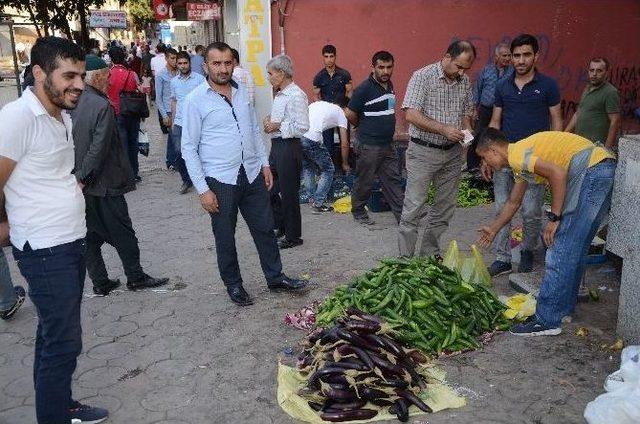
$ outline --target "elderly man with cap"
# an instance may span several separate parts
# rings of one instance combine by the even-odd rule
[[[110,280],[101,253],[101,247],[105,242],[111,244],[116,250],[122,262],[127,280],[127,289],[134,290],[158,286],[168,282],[168,278],[156,279],[146,274],[140,264],[140,253],[124,194],[135,189],[134,176],[118,134],[114,109],[107,96],[109,81],[109,71],[107,63],[96,55],[86,55],[86,86],[76,109],[72,111],[73,137],[75,144],[75,176],[82,186],[86,205],[87,239],[86,266],[96,294],[105,295],[120,285],[120,280]]]

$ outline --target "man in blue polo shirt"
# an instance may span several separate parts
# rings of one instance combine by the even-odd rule
[[[496,87],[495,100],[490,126],[503,131],[509,141],[513,143],[542,131],[562,131],[562,119],[560,105],[561,98],[558,86],[555,80],[537,71],[535,67],[539,54],[538,40],[533,36],[528,34],[521,34],[513,40],[510,47],[515,73],[513,77],[501,81]],[[541,228],[542,210],[545,188],[543,184],[529,184],[522,203],[523,237],[521,256],[518,272],[524,273],[533,271],[533,252],[538,244]],[[488,272],[493,276],[508,273],[512,271],[510,240],[511,230],[510,225],[505,225],[495,238],[496,259],[490,267]],[[496,214],[500,211],[508,199],[514,184],[514,175],[509,167],[493,173]],[[483,162],[482,173],[485,178],[491,178],[491,169]]]
[[[380,179],[383,193],[398,223],[402,213],[403,195],[397,152],[392,146],[395,129],[395,94],[391,80],[394,64],[394,57],[388,51],[379,51],[372,56],[372,74],[355,89],[345,113],[351,124],[358,127],[358,154],[356,164],[356,179],[352,194],[352,213],[355,221],[365,225],[370,225],[374,223],[365,211],[365,206],[371,194],[372,187],[376,177]]]
[[[341,105],[345,97],[350,98],[352,89],[352,79],[350,73],[346,70],[336,65],[336,57],[337,51],[335,46],[331,45],[326,45],[322,48],[323,62],[325,66],[313,79],[313,89],[316,100],[320,100]],[[335,128],[331,128],[323,131],[323,142],[330,155],[333,156],[334,144],[334,136]]]

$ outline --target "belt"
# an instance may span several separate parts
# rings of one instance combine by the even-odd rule
[[[273,141],[285,141],[283,142],[290,141],[298,141],[301,139],[297,137],[287,138],[279,137],[275,137],[271,139],[273,143]]]
[[[458,143],[453,143],[445,145],[441,145],[425,141],[415,137],[411,137],[411,141],[417,144],[422,146],[429,147],[442,150],[449,150],[456,146],[457,144]]]

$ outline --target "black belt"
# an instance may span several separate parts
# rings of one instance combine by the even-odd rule
[[[449,150],[456,146],[457,144],[458,143],[453,143],[445,145],[441,145],[425,141],[415,137],[411,137],[411,141],[422,146],[434,148],[442,150]]]

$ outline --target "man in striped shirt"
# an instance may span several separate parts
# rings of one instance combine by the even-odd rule
[[[395,95],[391,80],[394,64],[394,59],[390,52],[380,51],[372,56],[372,72],[368,79],[361,83],[354,91],[345,113],[351,124],[358,127],[358,152],[356,166],[356,179],[352,194],[352,213],[355,221],[365,225],[370,225],[374,223],[365,210],[365,206],[370,196],[376,177],[380,179],[383,193],[397,221],[399,221],[402,208],[402,186],[397,152],[392,146],[395,129]]]
[[[400,256],[440,256],[439,239],[447,228],[454,213],[463,160],[461,143],[464,139],[463,129],[470,130],[474,106],[469,79],[465,72],[471,68],[476,56],[475,46],[466,41],[454,41],[449,47],[441,60],[416,71],[410,79],[402,107],[406,110],[406,119],[409,123],[409,132],[411,139],[406,155],[407,183],[398,238]],[[416,253],[416,243],[420,224],[428,211],[428,218],[422,242]],[[432,182],[435,189],[435,200],[429,211],[426,202],[426,193]]]

